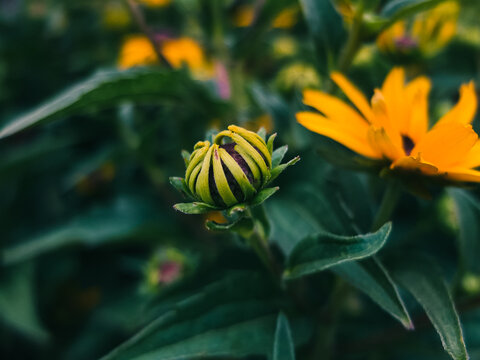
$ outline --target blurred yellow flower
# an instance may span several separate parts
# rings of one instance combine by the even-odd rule
[[[150,7],[163,7],[169,5],[171,2],[171,0],[138,0],[138,2]]]
[[[184,38],[172,39],[167,40],[162,43],[161,50],[165,57],[174,68],[179,68],[186,65],[193,70],[202,68],[205,63],[205,59],[203,50],[197,42],[191,38],[183,37]]]
[[[458,16],[460,8],[457,1],[446,1],[429,11],[416,15],[410,23],[404,20],[399,20],[379,35],[377,39],[377,45],[381,51],[388,53],[408,53],[414,50],[418,50],[425,55],[433,55],[447,45],[456,33]]]
[[[209,77],[213,76],[214,70],[213,65],[207,61],[202,47],[193,39],[186,37],[164,40],[160,46],[160,50],[168,62],[175,68],[180,68],[186,65],[197,77]],[[136,66],[149,65],[157,62],[157,56],[153,47],[149,39],[143,35],[136,35],[128,37],[122,46],[118,63],[119,68],[124,69],[130,68]]]
[[[314,66],[304,63],[300,62],[296,62],[288,65],[283,68],[278,74],[275,80],[275,84],[280,90],[285,91],[296,90],[294,89],[302,90],[308,87],[319,87],[321,84],[321,80],[319,75]]]
[[[102,21],[106,28],[113,29],[119,29],[123,28],[127,26],[131,23],[131,19],[128,10],[124,4],[120,2],[108,2],[104,8],[103,14]]]
[[[430,176],[439,176],[454,181],[480,182],[480,172],[473,169],[480,166],[480,142],[471,124],[477,108],[477,99],[473,82],[461,86],[459,101],[432,128],[428,130],[428,96],[431,84],[427,77],[418,77],[406,84],[403,68],[395,68],[387,76],[381,88],[375,90],[370,104],[361,92],[341,74],[335,72],[330,76],[351,101],[356,109],[336,97],[318,91],[306,90],[303,94],[303,102],[321,112],[322,114],[310,111],[296,113],[298,122],[310,130],[330,138],[358,153],[369,158],[389,161],[391,170],[412,171]]]
[[[265,129],[267,133],[272,133],[274,130],[274,123],[272,117],[268,114],[263,114],[251,120],[250,120],[243,124],[243,125],[247,130],[254,131],[258,131],[258,129],[263,128]]]
[[[273,20],[271,24],[272,28],[278,28],[287,29],[291,28],[296,25],[298,21],[298,17],[299,9],[296,5],[292,7],[289,7],[281,11]],[[235,14],[233,21],[234,25],[238,27],[247,27],[252,25],[255,19],[255,7],[250,5],[246,5],[238,8]]]
[[[283,10],[277,15],[273,21],[272,26],[274,28],[278,28],[287,29],[291,28],[297,24],[298,20],[299,7],[294,6],[290,7]]]
[[[133,67],[138,66],[153,64],[157,61],[157,56],[153,47],[150,41],[146,36],[142,35],[133,35],[128,37],[127,37],[125,41],[123,42],[118,61],[118,67],[121,69],[125,69]]]
[[[280,36],[275,39],[272,43],[272,50],[274,55],[279,58],[291,56],[295,54],[298,50],[298,46],[296,41],[293,37],[287,36]]]

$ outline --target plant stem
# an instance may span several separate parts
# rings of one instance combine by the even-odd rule
[[[252,248],[256,253],[259,258],[274,278],[276,282],[279,282],[280,276],[281,274],[274,257],[270,250],[266,233],[263,225],[262,224],[262,219],[258,219],[252,212],[250,208],[246,212],[247,216],[251,218],[254,224],[253,231],[248,236],[244,236],[247,242]]]
[[[361,44],[361,33],[363,17],[363,8],[364,7],[360,6],[354,17],[353,21],[352,26],[349,32],[346,44],[341,53],[338,66],[338,70],[341,72],[345,72],[350,66]]]
[[[400,197],[401,190],[400,186],[398,182],[394,180],[390,180],[387,184],[387,187],[385,191],[378,211],[373,222],[372,231],[376,231],[384,224],[391,219],[393,213]]]
[[[155,38],[155,34],[147,24],[144,16],[138,4],[135,0],[126,0],[129,9],[132,17],[135,22],[140,29],[147,37],[152,45],[156,55],[160,63],[167,67],[167,68],[172,69],[172,67],[168,60],[167,60],[159,49],[158,43]]]

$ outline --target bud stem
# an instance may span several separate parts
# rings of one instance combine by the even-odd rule
[[[275,280],[275,281],[279,281],[280,273],[274,257],[270,250],[266,231],[265,226],[263,223],[267,220],[264,211],[259,212],[260,216],[255,216],[255,215],[251,208],[248,208],[246,212],[246,216],[252,219],[254,226],[253,232],[249,236],[245,238],[247,242],[252,248],[256,253],[259,258],[271,274]],[[258,207],[262,207],[263,211],[263,205]]]

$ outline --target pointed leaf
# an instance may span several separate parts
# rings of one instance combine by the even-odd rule
[[[340,236],[328,233],[322,233],[315,236],[304,239],[296,246],[288,258],[287,269],[284,275],[286,279],[293,279],[325,270],[330,267],[344,262],[361,259],[373,255],[381,249],[385,243],[391,231],[391,223],[388,223],[383,226],[377,232],[354,236]]]
[[[431,321],[440,336],[441,341],[444,348],[454,360],[468,360],[468,356],[458,315],[448,288],[437,267],[430,259],[418,256],[416,257],[409,256],[407,261],[397,263],[392,274],[399,284],[411,293],[424,309]]]
[[[299,155],[288,162],[284,164],[278,165],[277,167],[273,168],[271,172],[271,176],[268,182],[269,183],[273,182],[287,167],[294,165],[300,160],[300,159]]]
[[[190,203],[180,203],[176,204],[173,206],[175,210],[179,211],[185,214],[204,214],[209,212],[213,210],[218,210],[217,208],[211,205],[205,203],[199,202],[192,202]]]
[[[288,145],[284,145],[284,146],[277,148],[272,154],[272,168],[274,168],[280,165],[280,164],[283,159],[285,155],[288,150]]]
[[[480,263],[478,260],[478,255],[480,252],[480,223],[478,220],[480,217],[480,203],[473,195],[466,191],[461,189],[449,189],[448,192],[453,198],[454,202],[454,209],[446,209],[446,211],[451,211],[454,213],[448,215],[456,217],[452,221],[458,221],[459,231],[459,238],[460,252],[465,264],[466,270],[479,274],[480,274]],[[448,202],[445,206],[449,206]]]
[[[170,177],[169,180],[170,184],[178,191],[183,195],[187,197],[192,197],[190,191],[187,186],[183,178],[177,177]]]
[[[0,130],[0,139],[9,136],[32,126],[94,108],[107,108],[127,100],[155,102],[176,99],[182,99],[189,101],[195,97],[191,95],[192,90],[205,98],[206,91],[199,91],[199,85],[189,79],[183,71],[166,71],[153,68],[137,68],[125,71],[111,70],[100,71],[89,78],[73,86],[42,105],[12,120]],[[206,98],[201,105],[196,106],[200,112]],[[191,92],[185,91],[187,89]]]
[[[260,191],[252,200],[250,204],[251,207],[256,206],[261,204],[274,194],[276,192],[279,190],[279,187],[276,187],[272,188],[266,188]]]
[[[206,286],[198,292],[181,301],[174,302],[172,309],[165,312],[137,334],[102,359],[106,360],[202,359],[213,357],[244,357],[253,355],[271,357],[278,308],[275,304],[277,293],[269,279],[255,272],[244,271],[236,273],[223,274],[220,280]],[[308,339],[311,327],[304,319],[292,319],[292,326],[295,335],[294,340],[296,344],[304,344]]]
[[[383,309],[401,322],[406,329],[413,329],[413,325],[411,321],[408,313],[395,285],[390,276],[378,259],[373,257],[360,261],[354,261],[338,265],[333,267],[332,271],[364,293],[368,296]]]
[[[277,320],[274,343],[273,354],[273,360],[295,360],[295,347],[293,341],[289,323],[287,317],[282,313],[280,313]]]

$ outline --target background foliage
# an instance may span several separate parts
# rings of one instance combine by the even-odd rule
[[[0,356],[4,359],[188,359],[192,358],[351,359],[468,359],[480,359],[480,205],[478,189],[434,188],[428,200],[403,192],[391,222],[371,231],[386,183],[374,172],[355,172],[366,163],[341,146],[305,130],[295,122],[295,112],[301,108],[301,90],[306,86],[331,90],[328,73],[335,69],[345,72],[369,95],[393,66],[403,65],[434,80],[430,111],[438,115],[456,101],[459,84],[473,79],[479,82],[480,46],[479,3],[463,0],[456,34],[452,41],[433,56],[398,56],[383,53],[374,45],[377,34],[400,18],[408,18],[439,4],[441,0],[268,0],[264,1],[174,0],[164,6],[138,5],[147,25],[155,35],[193,37],[201,44],[205,54],[224,70],[204,79],[185,67],[173,69],[161,63],[127,69],[117,69],[123,40],[144,30],[123,1],[1,0],[0,5],[0,221]],[[265,203],[271,249],[283,271],[282,284],[275,282],[249,247],[232,233],[206,231],[204,220],[219,220],[219,214],[187,216],[174,211],[172,205],[183,200],[169,185],[168,176],[181,176],[185,170],[180,150],[193,148],[194,143],[233,123],[255,130],[263,126],[269,133],[278,132],[277,143],[289,145],[288,159],[298,154],[303,159],[276,181],[281,189]],[[257,18],[248,26],[238,26],[239,8],[256,4]],[[294,9],[294,24],[272,25],[284,9]],[[344,9],[353,4],[363,15],[350,21]]]

